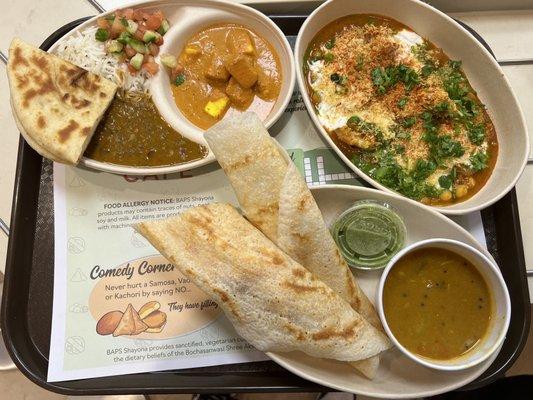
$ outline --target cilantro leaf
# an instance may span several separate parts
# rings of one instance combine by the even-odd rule
[[[405,128],[409,128],[413,126],[416,122],[416,117],[409,117],[404,119],[399,123]]]
[[[451,188],[453,181],[453,179],[448,175],[441,175],[438,180],[439,184],[442,188],[449,189]]]
[[[325,45],[324,45],[326,49],[331,50],[335,45],[335,38],[334,36],[327,41],[326,41]]]
[[[413,173],[413,177],[417,180],[424,180],[428,177],[435,171],[437,166],[436,165],[433,161],[429,160],[430,161],[427,160],[419,159],[416,164]]]
[[[488,164],[487,164],[489,157],[487,153],[483,152],[479,151],[481,152],[476,152],[475,154],[471,155],[470,160],[471,164],[471,168],[474,172],[478,172],[486,168]]]
[[[410,90],[419,83],[418,74],[413,69],[402,64],[397,66],[379,67],[374,68],[371,73],[371,77],[376,90],[379,94],[383,94],[399,82],[403,82],[407,90]]]
[[[404,97],[400,99],[397,104],[399,108],[404,109],[408,101],[408,98],[406,97]]]
[[[382,139],[383,133],[381,129],[374,123],[365,121],[358,116],[353,116],[348,119],[346,124],[350,129],[364,133],[371,134],[380,140]]]
[[[475,145],[479,145],[482,144],[485,139],[485,126],[482,124],[479,124],[475,125],[469,125],[467,134],[469,139],[471,143]]]

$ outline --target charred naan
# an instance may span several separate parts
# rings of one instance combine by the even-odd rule
[[[314,275],[284,253],[243,217],[231,205],[214,203],[190,209],[176,217],[165,220],[142,222],[136,228],[159,251],[185,275],[218,303],[241,336],[259,350],[280,352],[301,351],[311,356],[346,361],[353,361],[368,358],[388,348],[389,342],[385,335],[369,323],[335,292]]]
[[[92,136],[96,127],[113,98],[117,89],[115,84],[55,56],[45,52],[18,39],[14,39],[10,45],[7,71],[10,88],[13,113],[18,126],[29,145],[43,156],[52,160],[69,164],[77,164]]]
[[[352,273],[337,247],[323,219],[320,211],[305,182],[288,156],[270,136],[259,118],[254,113],[244,113],[237,116],[225,119],[208,130],[205,134],[206,140],[229,179],[236,193],[240,205],[246,218],[292,258],[313,273],[334,290],[370,323],[378,329],[383,330],[379,318],[372,304],[357,283]],[[380,360],[376,357],[356,364],[355,367],[366,376],[370,378],[374,376]]]

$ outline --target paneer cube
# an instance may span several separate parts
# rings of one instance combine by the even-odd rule
[[[226,68],[229,72],[237,81],[242,87],[246,88],[250,88],[256,83],[258,76],[257,70],[253,60],[251,57],[244,55],[233,55],[227,58],[226,64]]]
[[[222,82],[226,82],[230,78],[230,74],[226,68],[223,61],[220,57],[213,57],[209,66],[204,74],[206,78],[213,80]]]
[[[259,97],[265,100],[271,100],[276,98],[279,94],[280,88],[280,84],[279,79],[276,79],[276,77],[273,77],[268,73],[261,69],[258,69],[258,78],[255,86],[257,93]]]
[[[246,109],[250,105],[253,100],[254,96],[254,91],[250,88],[245,88],[240,85],[233,76],[229,81],[226,87],[225,91],[231,102],[234,105],[238,108]]]
[[[242,29],[234,29],[229,32],[226,39],[226,43],[231,52],[235,54],[239,54],[254,55],[255,51],[251,38],[249,34],[246,30]]]
[[[227,95],[217,90],[215,94],[211,96],[212,100],[208,101],[204,109],[205,112],[214,118],[218,119],[223,116],[228,106],[230,101]]]

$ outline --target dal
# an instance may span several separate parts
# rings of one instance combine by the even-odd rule
[[[200,159],[206,156],[207,152],[206,148],[185,138],[173,129],[161,118],[150,96],[138,94],[136,95],[117,95],[99,125],[86,151],[84,156],[98,161],[122,165],[135,166],[159,166],[180,164]]]
[[[488,329],[492,313],[492,303],[488,287],[484,279],[473,265],[461,256],[448,250],[433,248],[414,251],[401,258],[391,270],[386,280],[383,293],[383,301],[385,316],[392,332],[398,341],[410,351],[431,359],[446,360],[461,356],[479,344]]]

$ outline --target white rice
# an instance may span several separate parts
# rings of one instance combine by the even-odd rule
[[[69,37],[62,40],[56,49],[55,54],[64,59],[80,67],[110,80],[114,82],[126,91],[135,92],[147,92],[149,87],[149,76],[145,71],[141,71],[135,75],[131,75],[124,63],[119,62],[118,57],[105,53],[104,43],[100,42],[95,39],[95,33],[98,27],[92,27],[81,32],[77,32]]]

